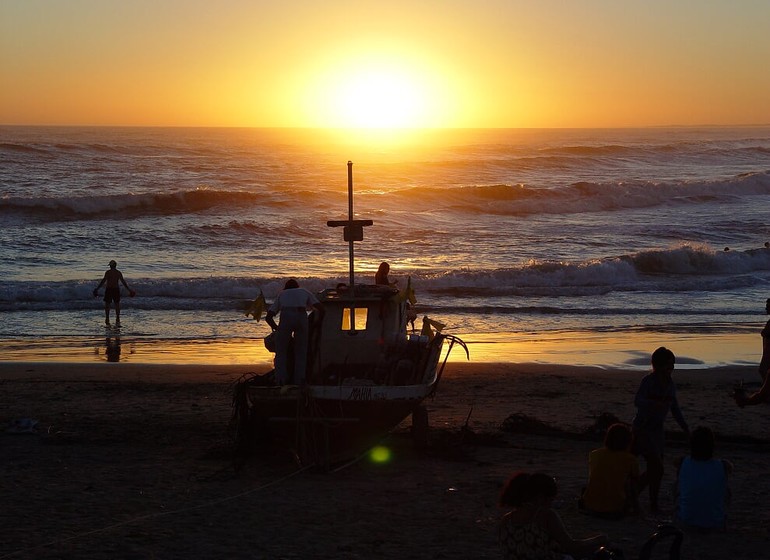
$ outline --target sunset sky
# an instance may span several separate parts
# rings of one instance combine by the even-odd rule
[[[766,0],[652,0],[642,1],[594,0],[352,0],[219,0],[0,0],[0,124],[316,127],[596,127],[770,123],[770,3]]]

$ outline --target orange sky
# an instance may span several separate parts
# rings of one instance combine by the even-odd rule
[[[402,0],[380,1],[291,0],[273,1],[236,0],[0,0],[0,124],[316,127],[596,127],[719,124],[770,124],[770,32],[770,3],[765,0],[650,0],[642,2],[607,0]]]

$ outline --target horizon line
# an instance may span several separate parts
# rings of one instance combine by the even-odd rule
[[[757,128],[770,127],[769,123],[745,124],[667,124],[645,125],[599,126],[484,126],[434,127],[347,127],[301,126],[267,126],[245,125],[151,125],[143,124],[139,125],[117,124],[38,124],[0,123],[0,127],[35,128],[137,128],[178,129],[254,129],[277,130],[322,130],[370,132],[438,130],[607,130],[640,129],[691,128]]]

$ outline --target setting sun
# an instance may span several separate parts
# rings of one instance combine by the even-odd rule
[[[432,59],[415,48],[395,47],[381,44],[367,49],[361,48],[354,56],[342,49],[329,48],[315,64],[310,63],[315,70],[304,77],[307,86],[302,89],[304,97],[299,103],[304,109],[306,119],[314,122],[313,126],[337,128],[412,128],[449,126],[453,112],[448,107],[458,104],[452,93],[460,89],[449,87],[451,74],[440,64],[440,59]]]
[[[412,127],[421,122],[427,106],[424,92],[419,89],[417,85],[406,76],[372,70],[354,76],[348,82],[341,85],[336,96],[336,107],[332,104],[333,111],[343,127],[363,127],[370,128],[395,127],[399,128]]]

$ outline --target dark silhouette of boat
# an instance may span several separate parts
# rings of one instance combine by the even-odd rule
[[[235,385],[233,424],[235,429],[236,449],[241,456],[261,445],[279,446],[292,450],[301,465],[313,464],[327,468],[332,463],[355,456],[375,444],[411,414],[417,440],[424,440],[427,429],[427,413],[422,405],[424,400],[435,393],[452,347],[457,343],[469,352],[461,339],[441,332],[443,325],[425,316],[419,332],[414,329],[413,293],[410,280],[402,290],[390,285],[356,284],[354,265],[354,242],[363,240],[363,228],[372,224],[371,220],[353,220],[352,163],[348,161],[348,220],[326,222],[331,227],[344,227],[344,240],[349,242],[350,283],[328,288],[316,294],[325,311],[319,321],[309,315],[310,337],[305,384],[298,386],[275,384],[274,371],[244,379]]]

